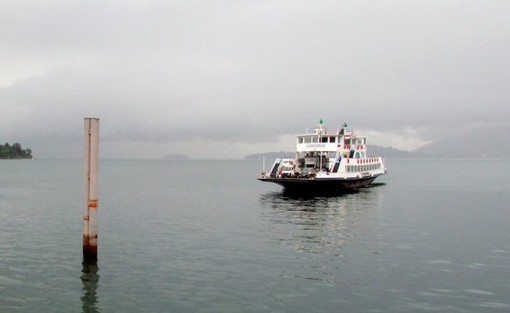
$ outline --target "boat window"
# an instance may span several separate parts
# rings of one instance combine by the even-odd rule
[[[336,142],[336,138],[338,137],[330,137],[329,140],[330,143],[335,143]]]
[[[328,141],[328,137],[322,137],[321,140],[322,143],[327,143]]]
[[[312,143],[318,143],[318,137],[312,137]]]
[[[311,143],[311,139],[313,138],[310,137],[304,137],[304,142],[307,143]]]
[[[303,137],[298,137],[298,143],[301,144],[303,143]]]
[[[358,159],[360,158],[360,153],[358,152],[355,153],[355,158]]]

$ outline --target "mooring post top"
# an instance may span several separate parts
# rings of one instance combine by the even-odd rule
[[[86,117],[84,118],[85,120],[90,119],[94,119],[98,120],[101,118],[97,117]]]

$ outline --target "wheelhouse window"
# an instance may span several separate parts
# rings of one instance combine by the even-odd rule
[[[321,142],[324,143],[335,143],[336,141],[336,137],[332,136],[327,137],[325,136],[321,138]]]

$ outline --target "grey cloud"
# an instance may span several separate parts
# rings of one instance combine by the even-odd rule
[[[367,2],[353,1],[249,1],[241,3],[192,1],[99,2],[36,1],[32,2],[10,2],[0,14],[4,27],[0,28],[1,63],[16,68],[15,62],[38,60],[45,72],[0,88],[0,135],[7,136],[6,140],[54,140],[60,144],[79,141],[82,117],[93,115],[102,117],[102,137],[110,141],[168,143],[191,141],[196,138],[244,143],[273,143],[278,136],[301,131],[323,118],[336,127],[345,121],[355,128],[394,132],[410,128],[425,140],[436,140],[440,130],[468,129],[470,125],[504,124],[509,118],[509,65],[510,25],[506,21],[510,8],[508,2],[400,1]]]

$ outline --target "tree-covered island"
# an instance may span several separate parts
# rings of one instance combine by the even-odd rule
[[[14,143],[12,146],[7,143],[3,144],[5,145],[0,145],[0,159],[31,159],[33,158],[31,149],[26,148],[28,149],[23,149],[19,143]]]

